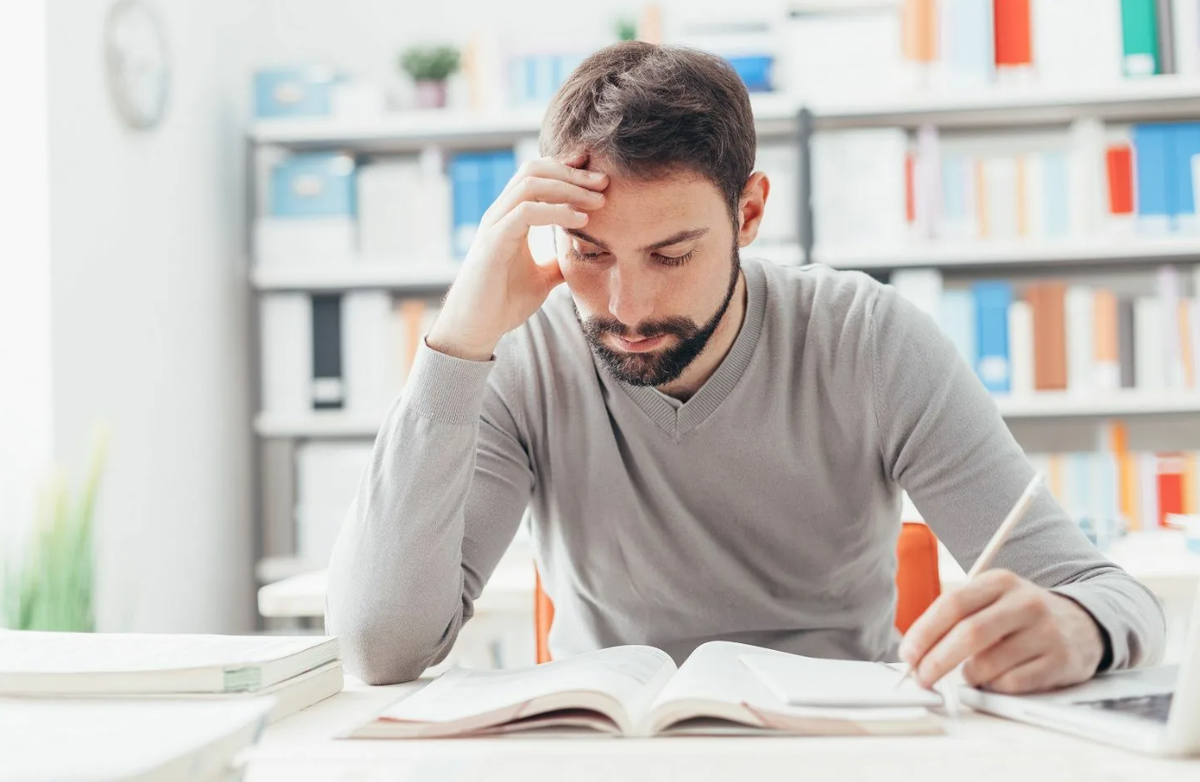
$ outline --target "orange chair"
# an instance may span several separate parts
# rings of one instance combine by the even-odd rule
[[[937,540],[932,532],[924,523],[904,522],[898,540],[898,567],[896,580],[898,595],[895,626],[903,634],[940,594],[940,583]],[[536,659],[538,664],[550,661],[548,637],[554,614],[554,605],[541,586],[540,575],[536,575],[535,591],[535,627]]]

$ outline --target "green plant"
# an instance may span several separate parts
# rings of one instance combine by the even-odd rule
[[[459,52],[455,47],[443,45],[435,46],[418,45],[405,49],[400,58],[400,65],[415,81],[442,81],[459,68]]]
[[[627,17],[621,17],[615,23],[615,30],[619,41],[631,41],[637,39],[637,24],[634,19]]]
[[[39,495],[35,524],[23,553],[23,562],[3,562],[3,624],[9,628],[23,630],[90,631],[94,629],[93,601],[93,517],[96,495],[107,446],[107,429],[99,428],[94,439],[88,474],[78,496],[73,497],[62,469],[56,468]]]

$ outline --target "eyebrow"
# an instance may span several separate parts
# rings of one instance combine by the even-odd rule
[[[684,242],[700,238],[708,232],[709,228],[697,228],[680,231],[664,239],[641,248],[641,252],[650,252]],[[597,246],[607,251],[610,249],[606,244],[577,229],[564,228],[565,232],[575,237]]]

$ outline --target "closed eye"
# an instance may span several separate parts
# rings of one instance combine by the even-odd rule
[[[570,257],[579,261],[595,261],[607,253],[603,251],[593,252],[584,252],[574,247],[571,247],[568,252]]]
[[[671,256],[655,253],[654,256],[657,261],[663,265],[672,267],[685,265],[694,255],[694,250],[679,256]]]

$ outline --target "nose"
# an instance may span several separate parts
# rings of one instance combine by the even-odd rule
[[[654,295],[652,281],[636,271],[629,268],[621,268],[621,264],[613,264],[609,277],[609,311],[612,316],[631,329],[652,315]]]

